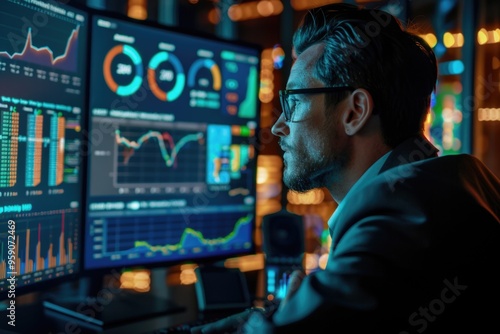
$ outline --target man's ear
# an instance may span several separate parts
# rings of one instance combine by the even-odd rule
[[[345,112],[342,117],[342,121],[346,134],[351,136],[355,134],[361,130],[365,125],[370,118],[372,114],[373,108],[373,100],[371,94],[367,90],[363,89],[357,89],[352,92],[348,99],[348,108]]]

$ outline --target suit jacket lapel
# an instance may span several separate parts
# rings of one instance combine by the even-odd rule
[[[434,146],[425,138],[421,136],[415,136],[417,137],[412,137],[406,140],[392,150],[383,166],[380,169],[379,174],[394,167],[438,156],[438,149]],[[329,231],[332,238],[332,246],[331,251],[335,250],[335,245],[337,241],[336,231],[340,229],[342,224],[345,223],[344,217],[335,216],[334,220],[329,222]]]

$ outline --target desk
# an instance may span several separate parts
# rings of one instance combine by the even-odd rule
[[[127,334],[130,333],[146,333],[158,329],[172,326],[180,323],[191,322],[197,319],[198,314],[195,290],[193,285],[180,285],[171,288],[172,294],[170,298],[180,305],[186,307],[185,311],[176,313],[149,317],[142,320],[133,320],[132,322],[103,329],[68,316],[63,315],[58,312],[50,311],[44,307],[41,300],[37,300],[29,304],[16,306],[15,328],[7,324],[8,319],[3,311],[0,326],[0,333],[47,334],[87,334],[104,333],[108,334],[121,333]]]
[[[16,306],[16,326],[13,327],[7,324],[8,319],[4,311],[0,316],[0,333],[5,334],[15,333],[32,334],[94,334],[98,333],[109,334],[144,334],[159,329],[173,326],[184,323],[189,323],[199,319],[199,314],[195,288],[194,284],[188,285],[179,285],[170,286],[168,289],[168,299],[181,306],[185,307],[185,311],[169,314],[147,317],[107,328],[100,328],[68,316],[62,315],[61,313],[48,310],[43,305],[41,300],[36,299],[31,303]],[[252,286],[259,281],[251,279],[249,281]],[[256,292],[251,288],[251,295]],[[235,312],[225,312],[228,315]],[[217,314],[221,316],[224,312]]]

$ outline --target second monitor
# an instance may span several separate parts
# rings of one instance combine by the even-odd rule
[[[259,123],[258,101],[260,50],[254,46],[183,33],[133,21],[96,15],[92,21],[92,32],[89,104],[90,114],[89,125],[90,135],[89,146],[84,264],[86,269],[165,265],[182,262],[224,258],[254,252],[253,240],[256,198],[256,133]]]

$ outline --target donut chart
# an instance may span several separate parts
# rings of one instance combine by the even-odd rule
[[[106,55],[104,60],[103,67],[104,79],[109,88],[118,95],[123,96],[127,96],[135,93],[142,83],[143,70],[142,67],[142,59],[138,52],[132,47],[128,45],[117,45],[110,50]],[[113,77],[112,69],[112,63],[116,56],[121,54],[127,56],[135,67],[135,75],[132,80],[128,85],[119,85]]]
[[[176,56],[163,51],[162,52],[156,53],[151,59],[149,63],[147,77],[148,82],[150,88],[153,93],[159,100],[166,101],[172,101],[178,98],[181,94],[184,88],[186,79],[183,69],[182,64]],[[170,91],[166,91],[162,90],[158,84],[157,79],[157,70],[160,64],[165,62],[169,62],[173,66],[176,73],[176,81],[174,87]],[[160,78],[162,77],[160,74]]]
[[[195,86],[196,75],[199,70],[204,67],[209,69],[212,75],[213,81],[212,88],[218,92],[221,88],[222,82],[221,77],[221,73],[218,65],[211,59],[199,59],[193,63],[189,71],[188,81],[188,85],[191,87]]]

